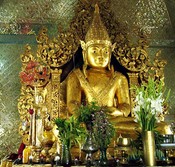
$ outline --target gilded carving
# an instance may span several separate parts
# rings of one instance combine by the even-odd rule
[[[72,57],[77,49],[77,46],[75,42],[73,34],[69,32],[62,33],[58,34],[58,36],[52,39],[49,38],[47,34],[47,29],[45,28],[43,28],[39,33],[38,37],[36,39],[38,43],[37,56],[39,58],[52,68],[58,68],[62,66],[68,62]]]

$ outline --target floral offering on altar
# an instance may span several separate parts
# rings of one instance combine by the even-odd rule
[[[150,131],[155,130],[156,126],[156,122],[158,122],[162,121],[162,118],[166,111],[164,110],[167,109],[167,102],[170,92],[169,90],[165,96],[166,91],[164,90],[163,83],[162,81],[156,81],[153,79],[149,78],[147,84],[144,84],[139,87],[134,87],[134,89],[136,92],[136,97],[135,102],[136,104],[133,110],[134,111],[135,121],[135,122],[139,123],[140,127],[141,127],[142,131]]]

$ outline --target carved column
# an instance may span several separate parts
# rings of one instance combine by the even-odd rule
[[[130,73],[132,72],[128,73],[129,79],[129,88],[133,88],[131,87],[133,86],[137,86],[135,85],[139,86],[138,77],[138,73],[137,72],[135,73]],[[131,101],[131,115],[133,116],[132,110],[135,104],[134,105],[135,97],[135,92],[131,89],[130,90],[130,95],[131,99],[130,97]]]
[[[52,91],[51,96],[51,110],[50,114],[51,120],[60,116],[60,76],[62,72],[62,70],[60,69],[58,70],[57,68],[53,70],[51,70],[51,90],[52,88],[51,93]]]

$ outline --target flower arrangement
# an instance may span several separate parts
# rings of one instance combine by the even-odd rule
[[[85,124],[86,126],[91,125],[93,124],[94,114],[95,113],[101,109],[101,107],[96,104],[98,103],[94,102],[91,102],[91,103],[84,105],[83,104],[76,110],[75,114],[79,122],[81,122]]]
[[[111,139],[113,138],[115,133],[115,129],[108,119],[108,112],[107,107],[103,106],[99,106],[96,102],[92,101],[91,103],[85,105],[81,105],[78,109],[76,113],[78,121],[81,122],[85,123],[87,130],[89,126],[91,127],[95,137],[95,139],[100,149],[101,148],[107,148],[110,143]]]
[[[87,135],[87,133],[85,127],[80,124],[78,120],[74,117],[76,116],[72,116],[68,118],[56,118],[54,121],[57,127],[58,132],[59,130],[58,136],[60,139],[61,143],[67,145],[70,149],[72,145],[75,144],[81,145],[81,141],[82,143],[85,139]]]
[[[107,108],[100,108],[102,109],[97,112],[95,112],[93,122],[93,127],[95,138],[100,149],[107,148],[115,134],[115,129],[114,127],[108,119],[107,115],[107,111],[104,110]]]
[[[164,109],[166,105],[170,92],[169,90],[165,98],[164,99],[165,92],[163,88],[163,82],[161,81],[155,81],[154,79],[150,78],[149,78],[147,84],[144,84],[139,87],[134,87],[134,89],[136,92],[136,101],[135,99],[136,104],[133,110],[134,111],[135,121],[136,122],[138,122],[143,132],[144,131],[152,131],[156,129],[156,122],[160,122],[164,113]]]
[[[48,80],[49,80],[50,74],[49,69],[45,66],[35,61],[33,61],[31,60],[26,66],[24,70],[19,74],[20,76],[21,82],[27,84],[25,85],[36,86],[41,86],[45,85]]]

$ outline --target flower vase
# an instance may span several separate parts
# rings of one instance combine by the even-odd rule
[[[89,160],[92,162],[93,161],[93,157],[92,157],[94,153],[98,151],[98,146],[93,133],[91,130],[88,130],[88,135],[84,144],[85,145],[83,145],[81,150],[86,153],[86,159],[85,157],[86,161],[90,161]]]
[[[142,135],[143,145],[144,162],[144,164],[147,166],[156,166],[156,158],[155,160],[156,154],[155,143],[155,139],[154,132],[152,131],[144,131]]]
[[[62,149],[61,152],[62,150],[61,155],[61,164],[65,167],[70,167],[72,163],[70,149],[69,145],[67,143],[63,143],[62,145]]]
[[[104,166],[108,165],[107,152],[107,148],[100,148],[100,153],[99,164],[100,166]]]
[[[98,146],[96,141],[95,138],[93,131],[92,124],[91,122],[90,122],[86,124],[87,132],[88,130],[88,135],[85,141],[84,145],[83,145],[81,150],[86,153],[86,155],[85,159],[86,163],[89,162],[91,162],[92,164],[93,158],[94,157],[92,157],[94,153],[98,151]]]

